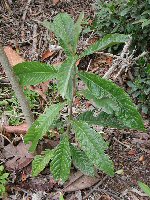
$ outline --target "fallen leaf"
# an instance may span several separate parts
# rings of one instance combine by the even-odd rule
[[[49,50],[48,50],[42,54],[42,60],[44,60],[50,57],[55,53]]]
[[[27,179],[27,174],[23,171],[21,175],[21,178],[22,182],[26,181]]]
[[[3,129],[4,129],[6,133],[14,133],[18,135],[23,134],[23,135],[27,132],[28,128],[28,125],[25,123],[22,124],[17,126],[4,126]]]
[[[102,195],[100,199],[101,200],[112,200],[110,196],[108,195]]]
[[[15,146],[12,144],[10,144],[4,147],[3,152],[3,154],[7,160],[5,164],[8,171],[19,170],[23,168],[29,164],[33,159],[33,154],[29,153],[29,150],[30,144],[27,144],[27,145],[22,142],[21,142],[16,146]]]
[[[78,66],[80,63],[81,59],[80,59],[76,62],[76,66]]]
[[[135,156],[137,154],[136,150],[133,149],[129,151],[128,154],[128,155],[133,156]]]
[[[106,60],[106,62],[109,66],[112,65],[113,58],[111,57],[107,57]]]
[[[70,192],[74,191],[81,190],[88,188],[96,184],[99,180],[99,178],[88,176],[87,176],[83,174],[79,171],[77,172],[72,174],[69,180],[64,186],[64,187],[63,191],[66,192]]]
[[[142,162],[146,159],[144,159],[144,155],[142,155],[139,159],[140,162]]]
[[[4,46],[4,50],[11,65],[11,66],[15,66],[16,64],[24,62],[24,60],[21,56],[17,54],[15,50],[13,50],[10,46],[6,46],[5,48]]]
[[[77,96],[74,101],[74,105],[76,106],[80,106],[81,104],[81,102],[79,98]]]
[[[55,67],[59,66],[64,62],[61,61],[59,62],[57,62],[53,63],[54,68]]]
[[[91,105],[90,101],[86,101],[86,109],[88,109],[92,104]]]
[[[42,89],[39,88],[40,84],[39,86],[29,86],[29,89],[33,91],[36,91],[45,101],[46,103],[47,101],[47,97],[42,90]]]
[[[118,169],[115,173],[119,175],[123,175],[124,174],[124,170],[122,169],[119,170]]]
[[[52,0],[53,4],[54,5],[55,5],[61,1],[59,0]]]

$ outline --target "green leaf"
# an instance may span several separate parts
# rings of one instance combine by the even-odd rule
[[[46,23],[47,28],[53,29],[52,30],[57,38],[60,45],[64,50],[67,55],[69,56],[75,53],[73,48],[74,44],[73,38],[74,30],[74,22],[72,18],[66,13],[60,13],[54,17],[53,23],[50,23],[50,24],[48,27],[48,23]],[[44,23],[45,25],[45,22]]]
[[[94,176],[95,174],[95,172],[93,164],[88,158],[85,153],[85,152],[82,151],[73,145],[70,145],[72,158],[73,162],[73,163],[77,169],[79,169],[82,173],[87,175]]]
[[[50,159],[52,159],[54,152],[55,151],[51,150],[48,149],[43,152],[45,154],[43,155],[36,155],[32,163],[32,176],[36,176],[42,171],[43,171],[46,166],[50,161]]]
[[[150,198],[150,187],[147,187],[149,186],[145,184],[139,181],[138,180],[138,184],[142,191],[143,190]]]
[[[59,181],[65,182],[68,178],[70,174],[71,162],[71,156],[69,140],[67,135],[64,135],[62,140],[61,140],[59,145],[57,147],[54,153],[54,155],[52,161],[50,165],[50,169],[53,176],[56,181],[58,180]]]
[[[74,127],[76,137],[80,144],[82,149],[93,164],[98,168],[103,171],[107,174],[111,176],[115,175],[114,174],[114,169],[112,161],[109,158],[104,152],[108,147],[108,145],[104,140],[100,133],[97,133],[96,131],[89,127],[87,123],[86,122],[78,121],[72,121],[73,129]]]
[[[25,86],[26,85],[32,85],[39,84],[39,83],[47,81],[55,77],[57,71],[56,70],[53,66],[38,62],[23,62],[18,64],[13,67],[15,73],[18,77],[21,85]]]
[[[54,33],[60,45],[68,56],[75,55],[79,38],[82,29],[81,25],[84,15],[85,14],[81,13],[76,23],[74,23],[73,19],[66,13],[59,13],[58,15],[54,17],[53,23],[45,21],[41,24],[45,27]]]
[[[133,104],[129,96],[125,93],[123,89],[118,86],[111,81],[101,78],[97,75],[89,73],[84,72],[80,72],[79,75],[79,76],[82,80],[87,86],[89,91],[91,92],[91,95],[93,95],[93,101],[96,96],[96,99],[100,99],[103,97],[107,97],[111,99],[115,104],[116,105],[117,103],[118,109],[115,109],[114,113],[118,120],[125,126],[129,128],[140,130],[145,130],[144,127],[143,121],[141,116],[137,110],[136,106]]]
[[[65,98],[69,100],[72,98],[73,92],[73,82],[74,70],[76,61],[76,57],[68,57],[68,59],[63,63],[59,69],[57,76],[58,82],[58,91],[62,96],[63,98],[67,97]]]
[[[99,125],[105,127],[110,127],[114,128],[123,129],[128,128],[122,124],[117,118],[114,114],[108,114],[104,112],[100,112],[97,116],[94,116],[94,112],[90,111],[89,111],[82,113],[78,118],[79,120],[87,122],[90,125]]]
[[[4,169],[4,166],[2,165],[0,165],[0,171],[1,173]]]
[[[114,45],[127,42],[130,38],[130,36],[129,35],[119,34],[115,33],[117,34],[109,34],[105,36],[100,40],[96,42],[90,46],[81,54],[80,58],[81,58],[94,53],[98,51],[101,51],[105,49]]]
[[[86,98],[90,100],[94,100],[93,101],[96,105],[97,108],[101,108],[100,109],[108,114],[112,114],[114,112],[112,111],[117,111],[118,109],[118,104],[110,98],[106,96],[104,97],[99,96],[94,94],[94,95],[92,94],[90,90],[86,89],[88,90],[83,91],[85,92],[83,93]]]
[[[39,117],[33,124],[29,129],[27,133],[24,138],[25,143],[29,143],[31,140],[32,144],[29,150],[32,152],[35,151],[37,145],[39,141],[40,140],[41,140],[46,133],[53,124],[54,120],[56,120],[59,115],[60,110],[64,107],[64,103],[57,103],[59,104],[54,104],[50,106],[50,107],[46,109],[45,113],[39,116]]]
[[[61,195],[60,193],[59,200],[64,200],[62,193]]]
[[[80,14],[77,20],[77,21],[74,26],[74,33],[73,40],[74,38],[73,47],[74,51],[76,52],[77,47],[79,39],[80,34],[82,30],[82,28],[81,24],[84,17],[84,13],[83,12],[81,13]]]
[[[46,20],[45,19],[42,23],[41,21],[41,25],[48,29],[49,31],[54,32],[54,28],[52,23]]]

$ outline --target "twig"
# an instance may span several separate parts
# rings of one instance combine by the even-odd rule
[[[32,0],[28,0],[24,11],[23,14],[22,19],[23,23],[22,21],[22,27],[21,25],[22,29],[24,25],[24,22],[26,18],[27,11]]]
[[[120,200],[120,197],[119,197],[111,192],[104,189],[95,189],[95,191],[102,192],[111,196],[116,200]]]
[[[0,132],[0,136],[1,136],[7,140],[8,142],[12,144],[12,142],[8,139],[10,138],[8,138],[4,135],[1,133]]]
[[[33,38],[32,36],[33,40],[32,49],[32,54],[35,54],[37,46],[37,24],[34,24],[33,29]]]
[[[130,146],[123,143],[118,140],[117,138],[113,137],[113,138],[115,141],[129,149],[132,149]]]
[[[138,56],[134,58],[135,50],[130,54],[129,52],[129,48],[131,44],[131,40],[132,42],[131,38],[129,41],[125,43],[124,47],[120,55],[121,56],[115,56],[112,65],[108,71],[104,74],[103,78],[108,79],[109,79],[110,75],[115,71],[117,70],[115,69],[119,69],[118,73],[117,74],[114,78],[115,79],[116,79],[121,76],[122,73],[124,72],[128,72],[131,67],[135,64],[138,59],[146,55],[147,53],[148,52],[144,52]],[[131,75],[131,73],[128,74]]]
[[[98,182],[99,183],[95,185],[91,190],[83,199],[84,200],[90,196],[93,192],[94,191],[108,178],[107,174],[102,180]]]
[[[1,41],[0,43],[0,61],[2,65],[2,66],[4,69],[7,76],[8,77],[16,96],[23,112],[25,119],[29,127],[30,125],[31,127],[31,123],[32,124],[34,120],[33,121],[33,116],[30,110],[29,105],[27,101],[25,96],[16,76],[13,72],[12,68],[5,53],[1,44]]]
[[[90,59],[86,72],[88,72],[89,68],[91,64],[92,59]]]

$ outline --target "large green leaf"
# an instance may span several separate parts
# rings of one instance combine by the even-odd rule
[[[105,49],[114,45],[127,42],[130,38],[130,36],[129,35],[119,34],[115,33],[117,34],[109,34],[105,36],[100,40],[99,40],[90,46],[81,54],[80,58],[81,58],[94,53],[98,51],[101,51]]]
[[[67,135],[64,135],[62,140],[61,140],[59,145],[57,147],[54,153],[54,155],[52,161],[50,165],[50,169],[52,174],[56,181],[58,180],[59,181],[65,182],[68,178],[70,174],[71,162],[71,156],[69,140]]]
[[[73,81],[74,71],[76,60],[76,58],[74,57],[68,57],[68,59],[63,63],[59,69],[58,74],[57,72],[58,86],[58,92],[63,96],[61,97],[68,99],[69,101],[72,97],[73,93]]]
[[[115,104],[115,106],[117,102],[118,109],[115,109],[115,116],[117,116],[117,119],[125,126],[129,128],[141,130],[145,130],[144,127],[143,121],[141,116],[137,110],[136,106],[133,104],[129,96],[125,93],[123,89],[118,86],[111,81],[101,78],[97,75],[89,73],[84,72],[80,72],[79,75],[79,76],[82,80],[87,85],[88,89],[91,93],[92,96],[93,94],[93,102],[96,97],[97,100],[102,98],[103,97],[107,97],[111,99]]]
[[[76,51],[79,39],[80,34],[82,30],[82,28],[81,24],[84,17],[84,13],[82,12],[79,16],[76,23],[75,23],[74,27],[74,31],[73,40],[74,40],[73,44],[73,48],[76,53]]]
[[[150,187],[147,185],[139,181],[138,180],[138,184],[141,189],[150,197]]]
[[[50,159],[52,159],[54,152],[55,151],[51,150],[48,149],[43,152],[45,154],[43,155],[36,155],[33,161],[32,162],[32,176],[36,176],[42,171],[43,171],[46,166],[50,161]]]
[[[25,143],[29,143],[31,140],[32,144],[29,150],[32,152],[35,151],[37,145],[39,141],[40,140],[41,140],[46,133],[53,124],[54,121],[58,118],[60,110],[64,107],[64,103],[57,103],[59,104],[54,104],[50,106],[50,107],[46,109],[45,113],[40,115],[39,117],[33,124],[29,129],[27,133],[24,138]]]
[[[56,70],[53,66],[38,62],[23,62],[18,64],[13,67],[15,73],[19,78],[20,84],[25,86],[26,85],[34,85],[43,82],[47,81],[55,77],[57,71]]]
[[[45,21],[41,24],[51,31],[54,32],[54,33],[57,38],[60,45],[61,45],[65,52],[68,56],[75,55],[78,42],[80,33],[81,33],[82,27],[81,28],[81,23],[83,19],[84,15],[85,14],[81,13],[76,23],[74,23],[73,19],[66,13],[60,13],[54,17],[53,23],[46,21]]]
[[[105,127],[110,127],[114,128],[123,129],[128,128],[122,124],[117,118],[114,114],[108,114],[104,112],[100,112],[97,116],[94,116],[94,112],[90,111],[89,111],[82,113],[78,118],[79,120],[87,122],[90,125],[99,125]]]
[[[73,162],[73,163],[77,169],[78,169],[83,173],[87,175],[94,176],[95,174],[95,172],[93,164],[88,158],[85,153],[85,152],[82,151],[73,145],[70,145],[72,158]]]
[[[109,114],[112,114],[114,110],[115,111],[119,110],[118,109],[118,105],[117,102],[116,102],[110,98],[106,96],[102,97],[97,95],[93,95],[90,90],[86,89],[88,90],[85,90],[83,94],[84,94],[85,97],[90,100],[94,100],[93,101],[95,104],[97,108],[99,108],[103,111]]]
[[[86,122],[78,121],[72,121],[73,129],[74,127],[76,137],[80,144],[82,149],[90,160],[95,166],[109,175],[112,176],[114,175],[114,169],[112,161],[109,158],[104,152],[108,147],[108,145],[104,140],[100,133],[97,133],[96,131],[89,127],[87,123]]]

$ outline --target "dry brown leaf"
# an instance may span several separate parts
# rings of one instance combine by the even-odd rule
[[[49,50],[48,50],[42,54],[42,60],[44,60],[50,57],[55,53]]]
[[[80,63],[81,59],[80,59],[76,62],[76,66],[78,66]]]
[[[53,4],[54,5],[55,5],[61,1],[59,0],[52,0]]]
[[[87,176],[78,171],[78,172],[72,174],[69,181],[65,184],[63,191],[66,192],[70,192],[74,191],[81,190],[88,188],[96,184],[99,180],[99,178]]]
[[[135,149],[131,149],[128,153],[128,155],[133,156],[135,156],[137,153]]]
[[[143,162],[145,159],[143,154],[139,159],[140,162]]]
[[[29,89],[33,91],[36,91],[45,101],[46,102],[47,102],[47,98],[43,91],[37,86],[29,86]]]
[[[23,135],[27,132],[28,128],[27,124],[26,123],[22,123],[24,124],[21,124],[17,126],[4,126],[3,129],[4,129],[6,133],[14,133],[18,135],[23,134]]]
[[[101,200],[112,200],[110,196],[108,195],[102,195],[100,199]]]
[[[11,66],[15,66],[16,64],[24,62],[24,60],[21,56],[17,54],[15,50],[13,50],[10,46],[6,46],[5,48],[4,46],[4,50],[6,54],[11,65]]]
[[[64,62],[61,61],[59,62],[53,63],[54,68],[55,67],[59,66]]]
[[[21,142],[16,146],[15,146],[12,144],[10,144],[4,147],[3,152],[4,157],[7,159],[6,164],[5,162],[6,168],[8,171],[19,170],[23,168],[29,164],[33,159],[34,158],[33,154],[29,153],[29,149],[30,145],[28,143],[27,145],[22,142]]]

